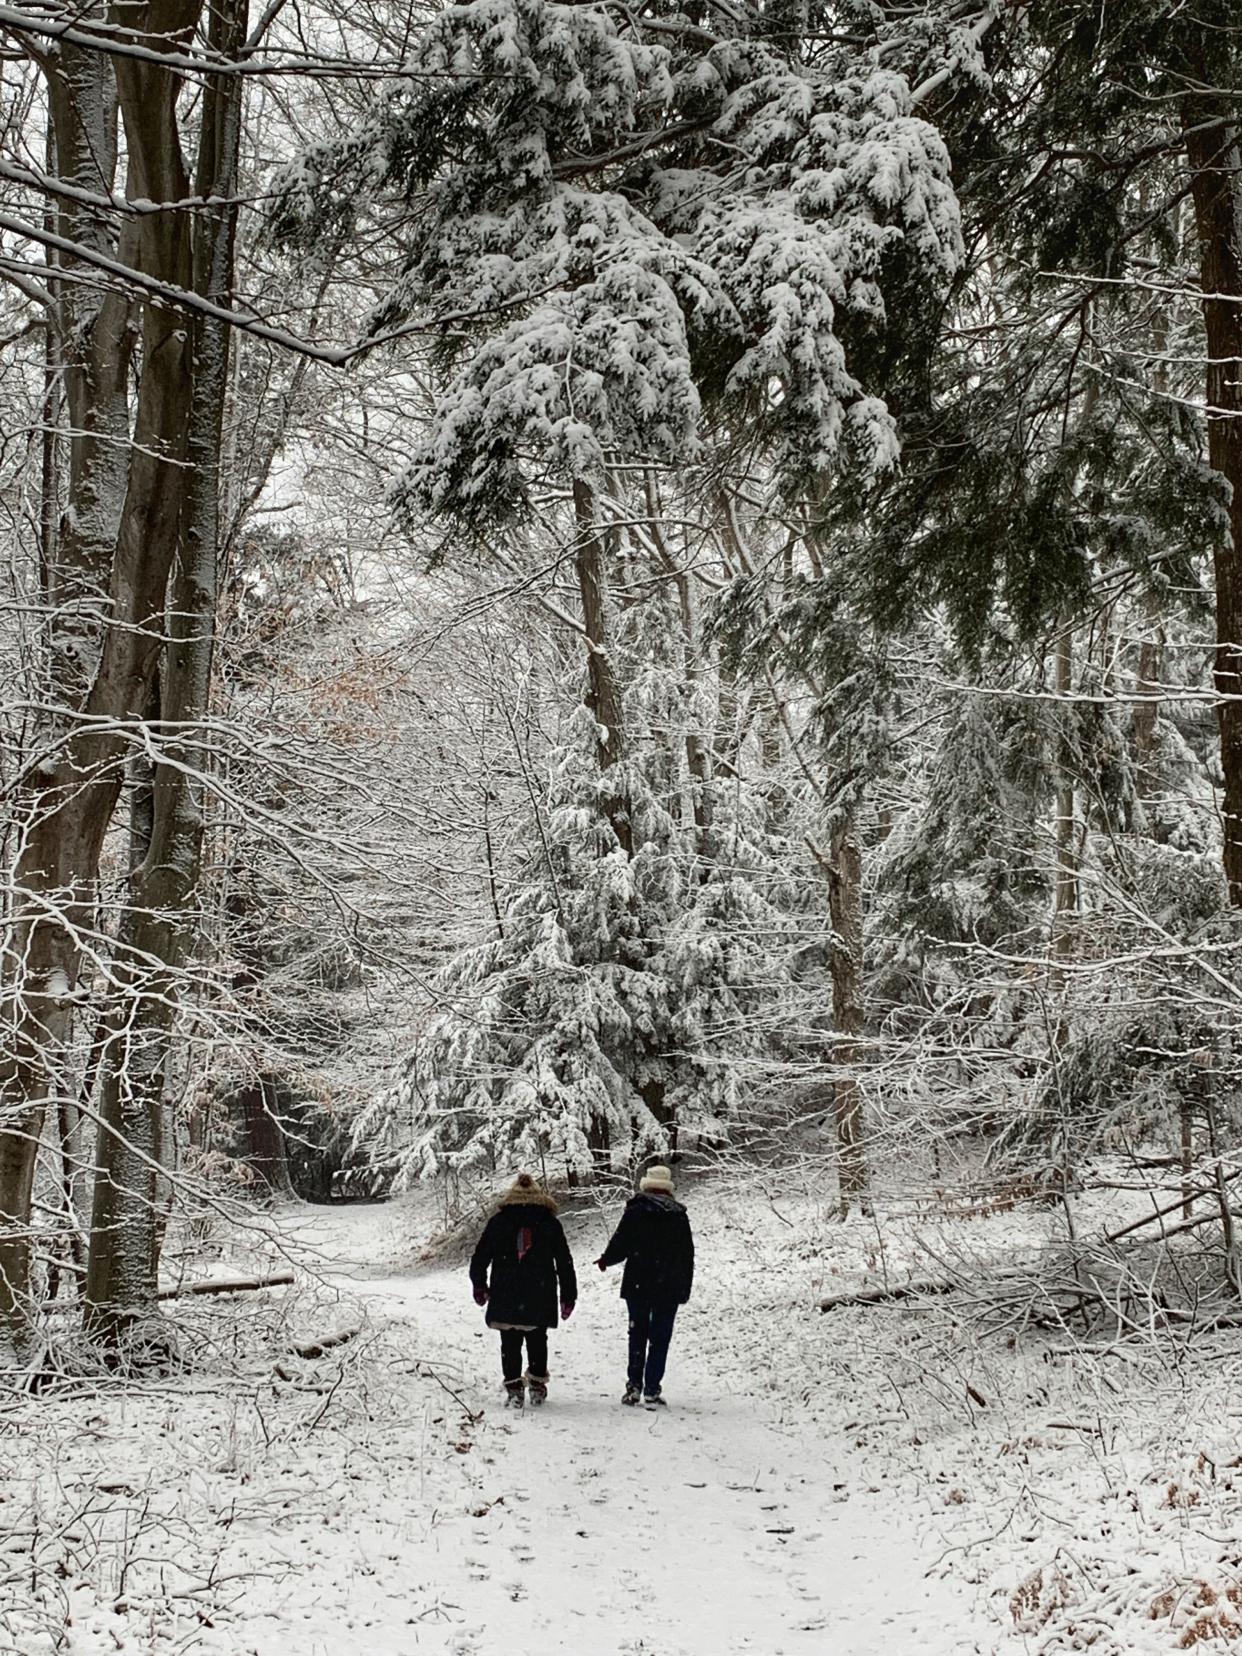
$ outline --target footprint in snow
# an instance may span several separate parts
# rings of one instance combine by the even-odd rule
[[[483,1628],[471,1628],[453,1635],[446,1646],[446,1656],[477,1656],[481,1648],[479,1641],[483,1632]]]

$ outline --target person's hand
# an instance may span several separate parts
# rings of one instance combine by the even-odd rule
[[[473,1292],[473,1296],[476,1303],[480,1306],[486,1305],[488,1298],[488,1292],[486,1288],[480,1287],[476,1287]]]
[[[600,1271],[602,1272],[606,1271],[607,1267],[602,1257],[596,1259],[595,1263]]]
[[[571,1315],[574,1309],[576,1302],[562,1302],[560,1308],[561,1316],[563,1320],[567,1320]]]

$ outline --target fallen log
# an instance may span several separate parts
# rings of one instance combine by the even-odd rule
[[[226,1279],[207,1279],[160,1290],[158,1296],[161,1301],[176,1299],[181,1297],[213,1295],[256,1291],[274,1287],[290,1285],[295,1281],[292,1270],[264,1275]]]
[[[288,1349],[289,1354],[305,1359],[315,1359],[325,1354],[328,1350],[341,1345],[357,1337],[362,1331],[361,1324],[343,1329],[320,1339],[300,1344],[291,1345]]]
[[[918,1281],[893,1286],[864,1289],[832,1296],[821,1301],[819,1307],[822,1313],[844,1306],[868,1306],[906,1299],[947,1294],[955,1290],[956,1284],[949,1281]]]

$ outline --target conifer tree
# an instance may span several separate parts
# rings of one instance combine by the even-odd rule
[[[468,1029],[450,1013],[437,1023],[410,1073],[436,1143],[447,1120],[454,1151],[496,1150],[496,1130],[551,1152],[577,1173],[607,1149],[664,1147],[682,1118],[711,1131],[728,1100],[687,1075],[701,1059],[703,1009],[722,996],[738,1018],[750,968],[713,935],[727,914],[765,901],[713,860],[694,878],[643,734],[642,697],[625,683],[650,660],[650,641],[633,651],[612,587],[629,522],[658,544],[659,514],[627,493],[625,468],[682,468],[687,500],[716,501],[722,479],[756,473],[771,497],[797,503],[843,465],[873,477],[896,459],[894,419],[851,360],[867,358],[866,338],[945,283],[960,258],[958,217],[943,143],[915,106],[908,80],[880,64],[877,40],[834,42],[811,19],[712,12],[701,21],[531,0],[489,0],[440,12],[410,52],[411,88],[386,98],[349,139],[311,151],[284,177],[277,232],[296,246],[357,224],[389,233],[402,271],[371,320],[372,338],[391,341],[410,328],[436,333],[441,396],[396,491],[395,505],[412,531],[441,516],[482,545],[531,525],[538,511],[559,528],[577,572],[589,722],[559,756],[546,842],[531,860],[533,884],[504,916],[504,935],[456,962],[457,986],[489,997]],[[686,749],[699,806],[696,855],[704,849],[710,791],[700,746]],[[595,779],[583,779],[580,754],[594,736]],[[467,1107],[469,1077],[486,1078]]]
[[[947,79],[930,99],[952,155],[967,250],[948,306],[888,393],[903,439],[903,473],[884,483],[871,503],[855,571],[870,611],[883,626],[904,625],[929,604],[943,604],[969,661],[995,660],[1017,643],[1062,635],[1096,610],[1104,581],[1140,598],[1151,631],[1209,597],[1216,611],[1218,748],[1223,785],[1224,863],[1231,903],[1239,901],[1242,839],[1233,828],[1242,795],[1241,703],[1229,697],[1239,669],[1230,641],[1242,636],[1237,548],[1242,545],[1242,471],[1235,364],[1242,356],[1236,228],[1242,164],[1228,88],[1237,86],[1241,43],[1230,6],[1210,0],[1191,8],[1060,0],[999,15],[983,40],[977,75]]]

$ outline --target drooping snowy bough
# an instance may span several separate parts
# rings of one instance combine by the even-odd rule
[[[960,256],[960,228],[946,150],[935,129],[915,112],[909,85],[860,48],[814,45],[793,31],[720,38],[679,18],[641,18],[607,6],[565,6],[538,0],[482,0],[442,11],[411,52],[409,88],[377,98],[370,120],[344,141],[312,150],[285,177],[277,227],[285,238],[311,246],[344,223],[373,231],[376,219],[400,242],[402,270],[371,322],[377,340],[418,321],[443,324],[446,377],[434,418],[399,489],[407,509],[445,512],[481,533],[528,505],[539,480],[573,478],[599,484],[608,461],[706,462],[721,445],[765,453],[791,494],[819,481],[848,442],[869,469],[888,467],[898,454],[893,419],[850,368],[850,335],[884,323],[892,298],[951,276]]]

